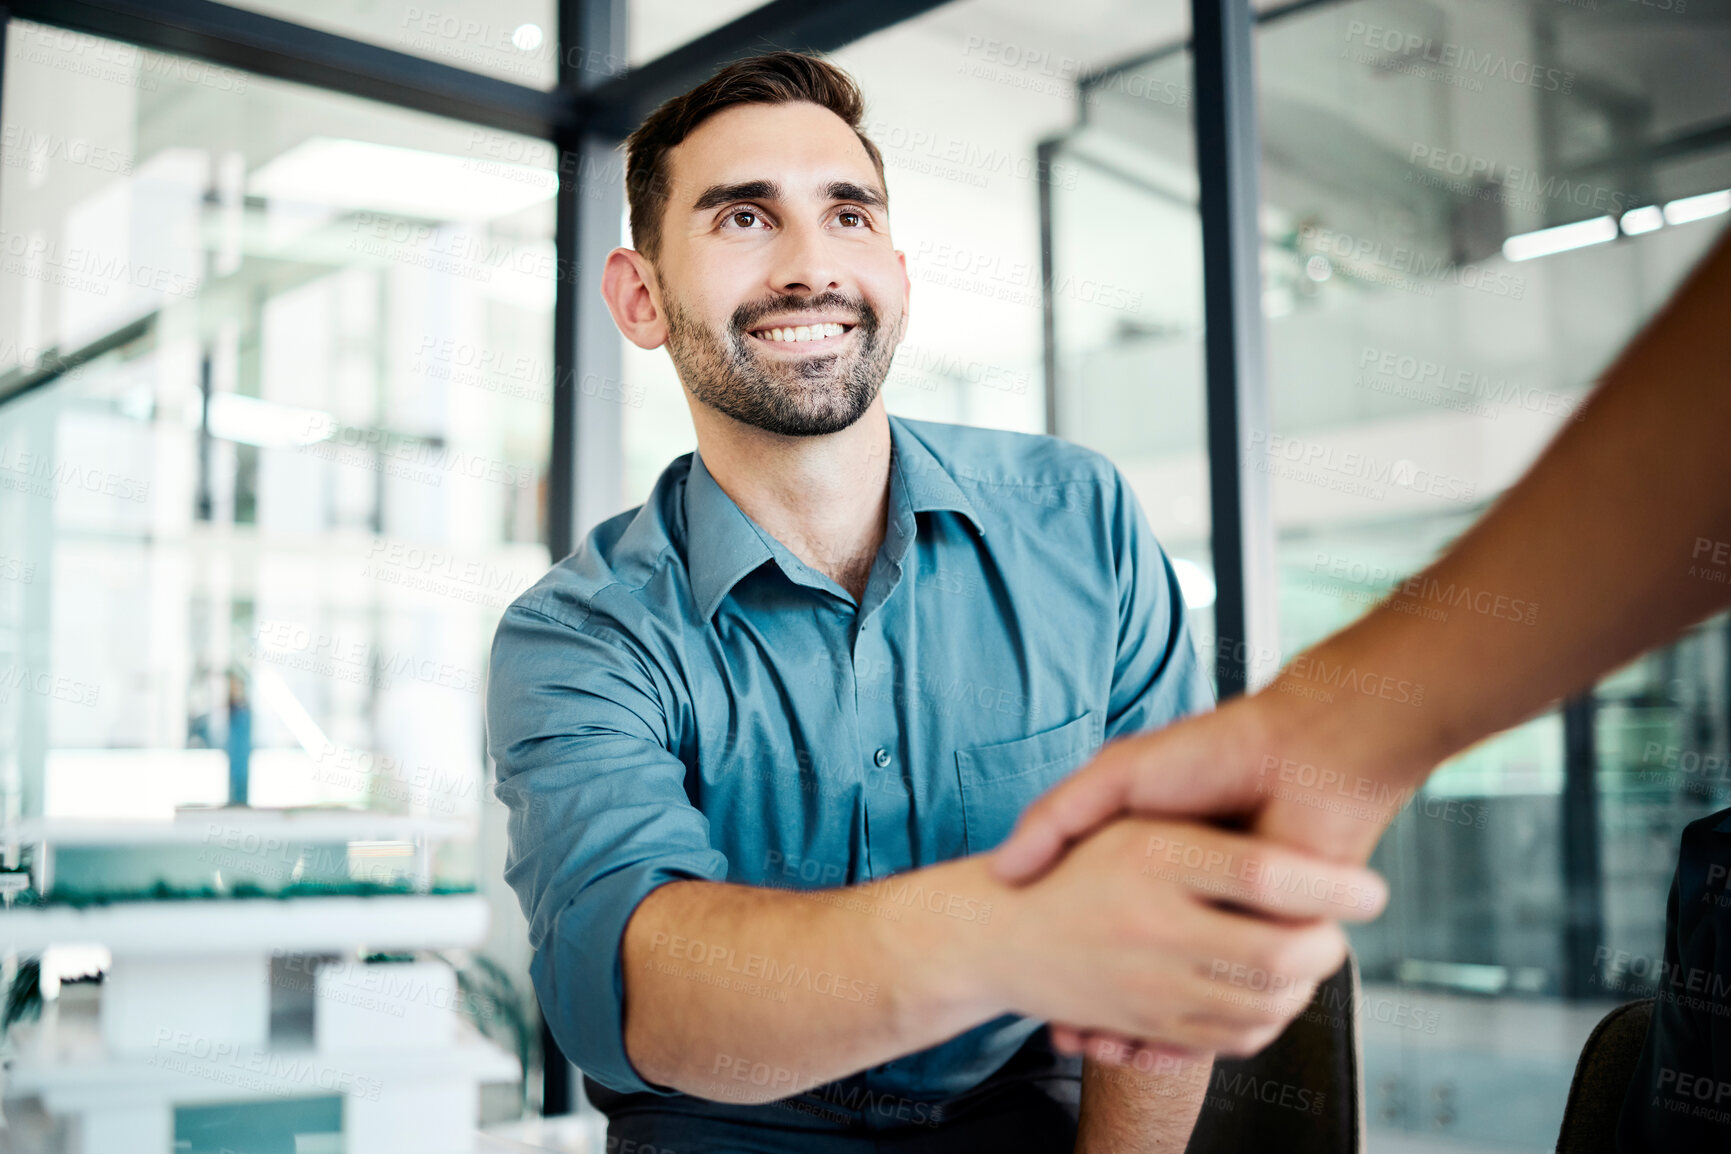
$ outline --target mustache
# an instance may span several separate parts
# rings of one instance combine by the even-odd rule
[[[856,316],[864,336],[869,337],[878,330],[878,315],[863,298],[853,298],[835,290],[806,296],[790,296],[778,297],[742,304],[732,313],[731,324],[735,334],[742,335],[773,316],[831,309],[848,311]]]

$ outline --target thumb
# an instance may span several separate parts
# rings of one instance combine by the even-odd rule
[[[1246,812],[1257,804],[1259,773],[1254,758],[1233,753],[1243,743],[1235,721],[1247,702],[1240,700],[1212,713],[1189,718],[1155,732],[1120,739],[1104,747],[1090,763],[1054,787],[1025,810],[1010,835],[993,854],[992,870],[1002,881],[1020,883],[1033,880],[1055,863],[1069,845],[1085,837],[1102,823],[1126,810],[1144,814],[1203,816]]]

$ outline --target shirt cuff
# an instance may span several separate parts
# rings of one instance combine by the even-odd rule
[[[632,866],[595,881],[559,913],[549,936],[531,962],[531,975],[544,1017],[567,1058],[588,1076],[619,1093],[644,1092],[667,1096],[679,1091],[647,1083],[632,1066],[626,1052],[623,1029],[624,974],[622,945],[625,928],[640,902],[659,885],[678,880],[726,880],[727,864],[723,854],[713,851]]]

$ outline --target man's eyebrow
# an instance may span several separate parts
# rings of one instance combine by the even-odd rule
[[[781,191],[777,183],[765,180],[754,180],[743,182],[710,186],[697,199],[691,211],[699,212],[720,207],[736,201],[748,200],[757,201],[775,201],[780,199]]]
[[[852,201],[871,208],[882,208],[887,204],[887,198],[883,192],[873,187],[866,187],[847,181],[836,181],[827,185],[824,190],[829,200]]]

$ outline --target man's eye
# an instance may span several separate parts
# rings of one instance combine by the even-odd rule
[[[760,216],[754,210],[737,210],[729,214],[728,221],[735,227],[746,229],[751,229],[758,226],[760,222]]]
[[[853,210],[842,210],[838,215],[837,219],[843,226],[848,228],[863,227],[866,222],[863,214]]]

